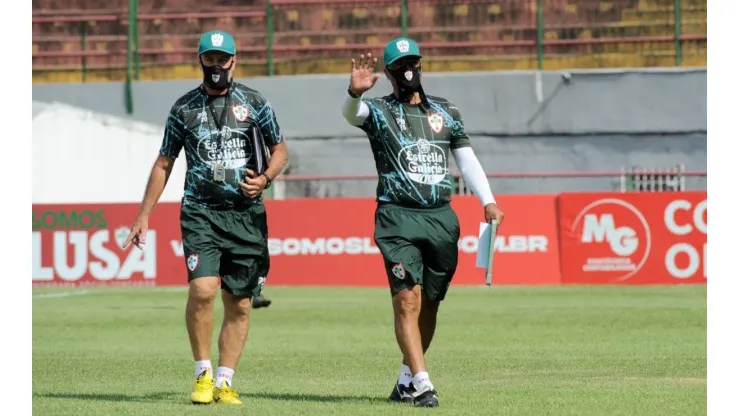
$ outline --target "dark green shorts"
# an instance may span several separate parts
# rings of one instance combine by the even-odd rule
[[[241,208],[226,210],[211,209],[200,205],[191,203],[181,205],[181,228],[184,253],[189,282],[195,278],[220,276],[222,289],[233,295],[247,297],[259,296],[264,285],[270,266],[267,238],[268,231],[265,207],[262,203],[248,205]]]
[[[403,289],[420,285],[427,299],[437,301],[444,299],[458,263],[458,241],[461,233],[457,216],[449,205],[437,208],[420,209],[406,208],[390,204],[379,204],[375,214],[375,228],[374,239],[383,257],[392,295]]]

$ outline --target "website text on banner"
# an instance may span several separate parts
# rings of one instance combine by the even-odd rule
[[[133,248],[121,251],[120,244],[128,234],[128,228],[138,209],[138,204],[58,205],[33,205],[33,285],[64,285],[75,286],[98,285],[122,286],[145,285],[187,285],[179,225],[179,203],[159,203],[150,219],[147,241],[144,251]],[[268,280],[270,284],[387,286],[381,257],[373,240],[375,201],[371,199],[297,199],[281,201],[266,201],[268,214],[269,244],[272,260]],[[555,209],[556,195],[527,195],[523,196],[499,196],[499,204],[513,214],[506,220],[496,241],[496,260],[493,284],[558,284],[560,280]],[[482,220],[482,208],[472,196],[453,199],[453,206],[460,220],[461,229],[459,266],[453,284],[484,284],[484,270],[475,267],[479,224]]]
[[[306,284],[388,286],[381,255],[373,240],[374,216],[376,204],[372,199],[316,199],[268,201],[269,244],[272,260],[268,281],[272,284]],[[559,254],[557,250],[557,229],[555,211],[556,195],[528,195],[516,196],[502,195],[497,198],[498,203],[510,214],[502,226],[494,248],[496,256],[493,284],[559,284]],[[474,197],[453,198],[452,206],[458,216],[461,228],[458,268],[452,284],[481,285],[485,282],[484,270],[475,267],[480,222],[484,221],[482,207]]]
[[[670,284],[691,283],[706,284],[707,208],[707,192],[661,193],[618,193],[560,194],[558,206],[563,283],[592,284]]]

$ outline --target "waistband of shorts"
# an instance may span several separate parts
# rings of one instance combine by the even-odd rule
[[[246,199],[242,202],[226,202],[218,204],[204,203],[185,197],[183,197],[181,203],[181,207],[192,206],[215,211],[245,211],[251,208],[262,204],[262,198],[255,200],[248,200]]]
[[[378,201],[377,205],[378,209],[386,209],[404,211],[411,212],[428,213],[444,211],[451,209],[450,203],[428,207],[411,207],[397,204],[392,202]]]

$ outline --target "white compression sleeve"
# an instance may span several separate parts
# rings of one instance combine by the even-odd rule
[[[480,201],[483,206],[492,203],[496,203],[495,199],[490,188],[490,185],[483,169],[479,161],[475,155],[471,147],[462,147],[464,148],[453,149],[452,153],[457,165],[466,184]]]
[[[369,108],[366,103],[362,102],[361,98],[352,98],[346,90],[345,95],[345,99],[342,106],[342,114],[349,123],[354,126],[359,126],[364,122],[369,115]]]

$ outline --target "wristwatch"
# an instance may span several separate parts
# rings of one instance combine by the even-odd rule
[[[272,183],[272,179],[265,173],[260,174],[263,175],[266,179],[267,182],[264,189],[269,189]]]
[[[352,92],[351,87],[348,87],[348,90],[347,90],[350,97],[356,99],[361,97],[361,95],[357,95]]]

